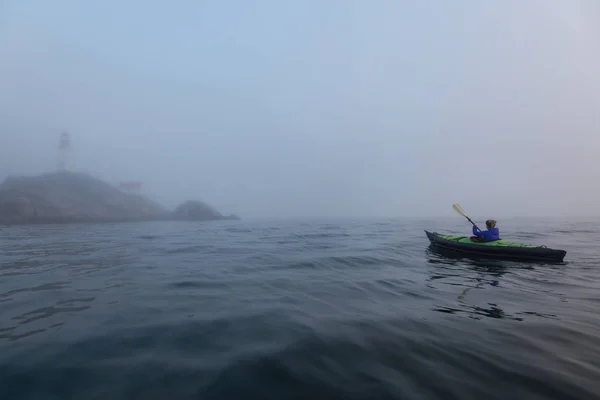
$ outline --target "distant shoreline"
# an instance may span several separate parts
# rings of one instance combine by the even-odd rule
[[[0,184],[0,225],[6,226],[21,225],[102,223],[166,221],[194,221],[239,220],[239,216],[233,215],[225,216],[214,208],[198,200],[190,200],[183,203],[174,210],[170,210],[144,196],[125,192],[101,180],[86,174],[62,171],[57,173],[53,173],[30,177],[10,177]]]

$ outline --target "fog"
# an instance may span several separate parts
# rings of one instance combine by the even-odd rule
[[[185,199],[202,199],[223,212],[248,217],[361,216],[451,216],[451,204],[458,201],[472,214],[494,217],[528,215],[600,215],[600,1],[514,0],[487,2],[473,0],[438,2],[382,0],[228,1],[61,1],[5,0],[0,3],[0,176],[34,174],[55,170],[59,135],[65,130],[71,134],[72,146],[67,168],[84,171],[114,184],[126,180],[142,181],[147,195],[171,208]]]

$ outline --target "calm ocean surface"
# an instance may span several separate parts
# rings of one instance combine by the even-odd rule
[[[445,220],[400,220],[229,221],[205,223],[175,222],[4,227],[0,231],[0,399],[279,399],[503,399],[594,399],[600,397],[600,233],[598,222],[579,222],[524,220],[498,221],[504,238],[568,250],[564,264],[553,265],[443,258],[430,250],[423,229],[469,234],[470,226],[458,217]]]

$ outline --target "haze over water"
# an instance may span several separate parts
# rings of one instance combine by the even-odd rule
[[[175,4],[147,0],[87,2],[67,0],[49,2],[7,0],[0,7],[0,174],[34,174],[55,168],[57,137],[64,129],[72,134],[73,146],[68,166],[112,182],[140,180],[146,192],[170,208],[187,198],[199,198],[228,213],[245,217],[380,216],[450,216],[449,204],[460,200],[469,212],[501,217],[519,215],[598,215],[600,194],[594,182],[600,180],[598,118],[600,106],[600,4],[595,0],[566,1],[516,0],[493,2],[462,0],[429,5],[419,1],[306,1],[291,3],[271,0],[245,1],[179,1]]]
[[[596,399],[600,374],[598,241],[600,66],[600,2],[531,0],[434,2],[341,0],[289,2],[270,0],[242,1],[35,1],[7,0],[0,2],[0,176],[41,174],[56,169],[58,137],[65,130],[72,136],[66,169],[90,174],[111,183],[141,181],[146,194],[171,209],[185,199],[200,199],[226,214],[239,214],[243,221],[13,226],[0,228],[0,399],[445,399]],[[470,226],[450,209],[458,201],[478,223],[495,217],[503,238],[568,250],[564,264],[552,265],[445,258],[430,251],[423,230],[470,234]]]

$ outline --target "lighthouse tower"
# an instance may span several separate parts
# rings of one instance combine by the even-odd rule
[[[61,172],[66,170],[66,166],[68,155],[69,150],[71,145],[70,135],[65,132],[61,134],[58,147],[58,158],[57,169]]]

